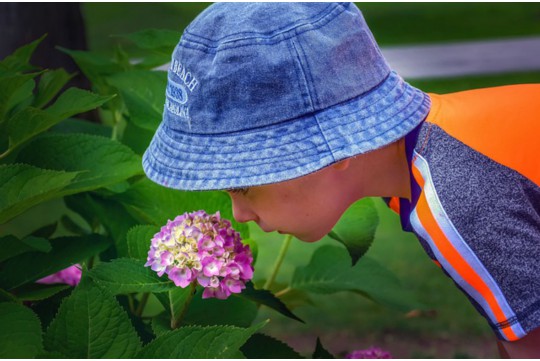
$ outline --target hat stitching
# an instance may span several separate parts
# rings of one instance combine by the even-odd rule
[[[394,120],[396,115],[403,114],[402,109],[408,109],[412,103],[423,101],[423,97],[412,96],[414,97],[401,109],[381,123],[375,124],[350,135],[357,135],[365,132],[375,127],[380,127],[381,124],[384,124]],[[394,127],[390,128],[383,133],[379,134],[368,139],[363,140],[358,145],[365,143],[368,143],[386,133],[398,127],[401,123],[397,123]],[[175,149],[162,136],[169,136],[164,132],[158,135],[165,145],[169,148]],[[303,153],[307,151],[303,148],[302,150],[288,154],[284,157],[280,157],[280,159],[288,159],[289,155],[292,159],[298,153]],[[296,143],[306,139],[310,139],[312,135],[305,137],[307,138],[297,139],[288,143],[281,143],[278,145],[283,146]],[[419,107],[412,111],[411,113],[403,117],[407,118],[405,122],[420,109],[422,108],[422,104],[419,104]],[[164,153],[169,153],[169,150],[165,148],[161,148],[162,144],[158,142],[157,147]],[[209,161],[211,162],[204,161],[203,158],[199,158],[196,163],[204,163],[215,164],[215,162]],[[320,134],[325,140],[326,144],[329,148],[329,141],[324,136],[322,129]],[[251,166],[258,165],[267,163],[253,163],[250,159],[249,161]],[[334,149],[335,152],[345,149],[347,146]],[[276,147],[260,147],[257,149],[272,149]],[[269,157],[263,158],[259,157],[258,159],[274,159],[277,157]],[[240,154],[237,152],[229,152],[224,154]],[[318,144],[316,148],[323,146],[323,144]],[[158,160],[162,164],[168,166],[169,165]],[[237,162],[243,162],[249,160],[240,160]],[[245,154],[251,153],[250,151],[246,151]],[[329,149],[331,155],[333,155],[331,150]],[[196,153],[187,153],[191,155]],[[174,168],[178,170],[182,168]],[[355,122],[351,122],[346,125],[353,123]],[[336,127],[328,129],[331,130]]]
[[[175,133],[181,136],[173,138],[168,132],[163,132],[171,142],[183,144],[196,147],[198,145],[191,143],[187,143],[181,140],[186,137],[195,138],[210,138],[208,137],[217,138],[224,138],[229,139],[231,135],[237,134],[241,136],[247,137],[254,133],[258,133],[259,129],[276,126],[286,126],[286,122],[298,121],[302,118],[308,118],[313,116],[313,114],[309,114],[304,116],[291,119],[270,125],[262,126],[255,128],[251,128],[246,131],[237,131],[230,133],[218,133],[219,137],[215,137],[214,134],[208,134],[186,133],[173,129],[165,124],[161,125]],[[329,120],[346,117],[356,114],[376,105],[378,103],[382,101],[387,97],[392,97],[392,94],[397,86],[395,86],[388,90],[385,98],[374,99],[374,101],[362,108],[358,108],[354,111],[327,118]],[[370,113],[369,118],[380,113],[391,107],[394,104],[389,104],[375,113]],[[337,126],[342,126],[358,122],[359,119],[355,119],[347,123],[338,124]],[[412,92],[415,90],[407,89],[400,94],[400,99],[407,91]],[[337,110],[327,109],[319,112],[331,111],[335,111]],[[207,149],[208,145],[201,145],[201,147]],[[334,128],[334,127],[325,129],[328,131]],[[366,119],[369,117],[363,117],[361,119]],[[354,100],[348,102],[354,102]],[[373,125],[375,126],[381,123]]]

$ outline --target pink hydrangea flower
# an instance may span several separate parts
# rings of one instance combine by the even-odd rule
[[[213,298],[226,299],[233,293],[240,293],[245,287],[245,283],[251,279],[253,275],[252,263],[253,259],[249,246],[242,244],[240,234],[233,229],[229,220],[222,219],[219,212],[211,215],[202,210],[177,216],[173,221],[168,221],[152,239],[147,261],[145,265],[155,271],[160,277],[164,274],[178,286],[184,288],[195,281],[204,288],[202,298]]]
[[[36,281],[36,283],[47,284],[51,284],[62,283],[67,284],[72,286],[76,286],[80,281],[82,272],[80,264],[75,264],[65,269]]]
[[[362,350],[355,350],[346,355],[345,359],[391,359],[392,355],[387,351],[381,349],[377,347],[372,347]]]

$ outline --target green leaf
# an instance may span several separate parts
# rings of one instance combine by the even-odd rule
[[[40,322],[37,316],[28,308],[24,306],[12,303],[0,303],[0,358],[33,358],[42,351],[42,339]]]
[[[45,134],[30,142],[18,155],[18,161],[54,170],[63,170],[73,172],[82,172],[63,190],[62,195],[72,194],[95,189],[120,182],[135,175],[143,174],[140,157],[123,144],[106,138],[84,134]]]
[[[164,313],[152,318],[151,325],[152,330],[155,336],[159,337],[171,331],[172,331],[170,323],[171,323],[170,316],[169,317],[167,313]]]
[[[97,108],[115,96],[103,96],[78,88],[70,88],[63,93],[62,93],[55,103],[50,106],[46,109],[47,113],[57,119],[63,120],[76,114],[82,113]]]
[[[141,343],[127,315],[118,303],[115,298],[89,281],[85,284],[81,283],[73,292],[60,306],[57,316],[52,322],[47,331],[44,338],[47,351],[56,351],[70,358],[132,358],[140,349]]]
[[[378,214],[376,210],[372,199],[368,198],[364,198],[350,206],[340,219],[333,229],[328,235],[338,241],[345,245],[353,261],[353,266],[362,257],[372,244],[378,223]]]
[[[0,198],[0,224],[4,223],[31,207],[39,203],[52,198],[60,196],[62,191],[73,181],[79,172],[71,172],[47,170],[24,164],[14,164],[12,165],[0,165],[0,194],[3,194]]]
[[[107,82],[111,85],[119,89],[129,113],[129,120],[139,127],[154,132],[157,128],[162,120],[163,108],[165,101],[165,90],[167,82],[167,73],[155,71],[134,70],[114,74],[114,75],[107,77]]]
[[[105,288],[111,293],[116,294],[142,292],[165,292],[173,289],[177,286],[165,276],[159,278],[156,273],[149,268],[144,266],[145,261],[125,258],[120,258],[109,262],[105,262],[101,263],[88,272],[88,276],[92,278],[94,282]]]
[[[145,129],[141,128],[137,126],[132,122],[128,122],[124,130],[122,139],[122,143],[127,145],[135,152],[140,155],[143,155],[146,150],[151,142],[155,132]]]
[[[281,300],[273,295],[270,291],[261,289],[259,290],[255,289],[252,282],[248,282],[245,289],[239,294],[235,294],[235,296],[244,298],[257,303],[262,304],[280,313],[285,316],[301,322],[306,323],[301,319],[293,314]]]
[[[48,104],[60,91],[67,83],[71,79],[75,76],[75,73],[71,74],[67,73],[64,69],[58,69],[54,70],[50,70],[46,72],[41,76],[38,84],[38,88],[37,95],[34,101],[33,106],[37,108],[41,108]]]
[[[212,325],[229,325],[243,327],[249,327],[253,322],[257,315],[258,308],[256,304],[245,298],[235,297],[230,297],[224,300],[214,299],[216,298],[202,299],[202,292],[199,291],[189,306],[183,322],[192,325],[199,325],[203,326]],[[202,291],[202,287],[198,289]]]
[[[164,334],[157,338],[142,349],[136,358],[180,358],[184,359],[193,358],[231,358],[238,356],[238,352],[241,346],[257,331],[264,326],[266,322],[247,328],[241,328],[230,326],[210,326],[206,327],[196,326],[190,326],[181,328]]]
[[[75,88],[70,88],[59,97],[56,102],[45,110],[32,107],[27,107],[17,113],[8,120],[7,127],[9,138],[9,147],[2,156],[6,155],[25,142],[50,128],[59,122],[73,115],[93,109],[94,109],[113,97],[105,97],[94,94],[90,92]]]
[[[303,357],[288,345],[281,341],[267,335],[259,333],[254,333],[240,349],[246,358],[251,359],[301,359]]]
[[[148,29],[128,34],[115,35],[118,37],[130,40],[132,42],[140,48],[151,50],[158,50],[162,49],[168,53],[169,55],[177,44],[182,34],[181,32],[162,29]]]
[[[126,236],[129,229],[138,223],[133,219],[125,209],[119,202],[113,201],[85,193],[70,196],[65,198],[67,206],[77,211],[84,209],[82,216],[89,222],[89,225],[93,223],[94,219],[104,226],[109,236],[114,242],[118,257],[128,257],[128,250]]]
[[[110,75],[120,72],[124,70],[120,65],[114,62],[109,58],[101,54],[95,52],[71,50],[64,48],[58,46],[58,49],[72,57],[75,62],[87,78],[91,81],[93,85],[100,87],[105,85],[104,77]]]
[[[21,302],[18,298],[11,293],[4,290],[0,288],[0,302],[9,302],[16,303],[20,304]]]
[[[69,133],[74,134],[81,133],[93,135],[100,136],[107,138],[111,138],[112,128],[107,126],[90,122],[86,120],[77,119],[69,118],[53,126],[50,130],[56,133]]]
[[[168,317],[166,323],[165,321],[159,322],[165,327],[161,327],[161,330],[171,331],[173,326],[172,325],[172,320],[178,320],[185,311],[186,305],[189,309],[191,304],[187,304],[189,297],[195,297],[195,295],[191,296],[192,288],[191,286],[184,288],[176,287],[166,293],[156,293],[154,294],[166,310],[168,310]],[[198,287],[197,291],[201,294],[201,287]],[[181,321],[185,324],[185,319]]]
[[[17,75],[13,75],[0,78],[0,124],[7,120],[6,116],[14,106],[28,97],[30,91],[30,95],[35,84],[32,78],[34,78],[41,73],[30,73],[32,74]]]
[[[36,283],[32,284],[28,284],[12,291],[16,294],[17,298],[23,301],[40,301],[49,298],[70,287],[69,285],[61,284],[41,284]]]
[[[110,245],[107,239],[99,235],[94,234],[83,237],[63,237],[50,240],[53,249],[48,253],[36,252],[28,252],[12,258],[4,262],[0,266],[0,287],[4,288],[9,290],[50,275],[89,258],[107,249]]]
[[[395,308],[401,311],[408,311],[415,308],[422,308],[411,292],[403,287],[395,275],[374,260],[368,257],[362,257],[355,266],[351,266],[351,259],[346,250],[340,247],[325,245],[316,250],[307,266],[297,268],[293,276],[290,287],[296,289],[319,293],[328,294],[343,291],[353,291],[361,293],[376,301],[389,307]]]
[[[312,358],[315,359],[334,359],[335,357],[323,347],[319,337],[317,337],[316,345],[316,349],[315,350]]]
[[[153,224],[159,226],[166,224],[167,220],[174,219],[177,215],[198,210],[204,210],[210,214],[219,211],[222,217],[231,220],[233,226],[242,236],[242,238],[249,238],[249,230],[247,224],[237,223],[233,218],[231,201],[228,195],[224,192],[215,191],[203,192],[186,192],[168,188],[159,185],[146,178],[136,183],[127,191],[121,194],[115,195],[114,198],[122,202],[138,218],[141,223]]]
[[[43,36],[36,40],[19,48],[0,62],[0,75],[6,71],[15,72],[21,72],[33,70],[36,68],[29,64],[31,58],[36,48],[47,35],[43,35]]]
[[[127,234],[127,240],[129,255],[132,258],[142,260],[146,260],[148,255],[149,250],[151,241],[154,235],[159,232],[159,227],[147,225],[139,225],[130,229]]]
[[[2,238],[0,238],[0,248],[2,251],[0,254],[0,262],[27,252],[36,251],[47,253],[51,250],[51,246],[48,240],[43,238],[35,237],[31,236],[20,240],[15,237],[10,235]]]

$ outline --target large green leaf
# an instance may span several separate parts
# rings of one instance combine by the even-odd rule
[[[187,311],[186,307],[190,307],[188,300],[192,297],[196,297],[192,294],[193,290],[192,287],[180,288],[182,287],[176,287],[166,293],[154,293],[156,297],[167,311],[167,317],[163,315],[154,319],[155,325],[151,326],[154,328],[154,332],[159,331],[170,331],[173,327],[177,328],[179,325],[173,326],[173,321],[177,323],[183,313],[184,315]],[[186,320],[179,320],[184,324]],[[156,330],[156,325],[160,327]],[[201,288],[199,286],[199,293]]]
[[[292,313],[282,301],[278,298],[274,296],[272,292],[262,289],[255,289],[252,282],[248,282],[245,289],[241,293],[236,295],[237,297],[241,297],[249,300],[256,303],[264,305],[280,313],[285,316],[304,323],[304,321]]]
[[[47,170],[24,164],[14,164],[12,165],[0,165],[0,193],[3,197],[0,197],[0,224],[4,223],[29,208],[39,203],[52,198],[60,196],[61,192],[72,182],[79,173],[62,171]]]
[[[62,120],[77,114],[85,112],[97,108],[115,96],[103,96],[84,90],[76,88],[70,88],[62,93],[55,103],[48,107],[46,110],[49,114],[58,119]]]
[[[44,337],[46,350],[59,352],[69,358],[133,358],[140,349],[141,343],[127,315],[114,297],[90,282],[79,285],[69,297],[62,302],[57,315],[49,327]]]
[[[210,326],[206,327],[196,326],[183,327],[179,329],[164,334],[157,338],[142,349],[137,358],[180,358],[184,359],[193,358],[233,358],[238,357],[240,347],[257,331],[264,326],[266,322],[247,328],[241,328],[230,326]]]
[[[63,237],[50,240],[53,249],[49,253],[35,252],[28,252],[12,258],[4,262],[0,266],[0,287],[7,289],[11,289],[39,279],[64,269],[74,264],[78,263],[107,249],[110,245],[109,241],[102,236],[93,234],[88,236],[80,237]]]
[[[123,70],[122,66],[116,63],[110,58],[98,53],[86,51],[71,50],[59,47],[59,50],[71,56],[75,62],[87,78],[91,81],[94,86],[101,87],[105,85],[104,77],[113,74],[124,71]]]
[[[64,198],[68,207],[79,213],[91,224],[96,220],[106,229],[109,236],[113,240],[116,250],[117,257],[128,257],[128,248],[126,238],[126,234],[130,228],[137,224],[136,220],[131,216],[119,202],[84,193],[82,194],[77,194]]]
[[[108,138],[111,138],[112,132],[112,128],[104,125],[91,122],[84,120],[72,118],[69,118],[65,120],[52,127],[50,130],[56,133],[74,133],[76,134],[81,133],[100,136]]]
[[[128,122],[124,130],[122,139],[122,143],[125,144],[135,151],[138,155],[143,155],[146,150],[151,142],[154,135],[155,131],[151,131],[137,126],[132,122]]]
[[[105,262],[101,263],[88,272],[88,276],[95,282],[106,289],[113,294],[131,293],[140,292],[165,292],[177,287],[166,276],[158,277],[156,273],[149,268],[144,266],[145,261],[125,258],[120,258],[109,262]]]
[[[422,308],[411,292],[405,289],[395,275],[371,258],[364,256],[352,267],[351,259],[346,250],[340,247],[325,245],[316,250],[307,266],[297,268],[293,276],[290,287],[307,291],[326,294],[344,291],[355,291],[365,295],[377,302],[402,311],[406,311],[417,308]]]
[[[189,306],[184,321],[186,324],[206,326],[209,325],[230,325],[242,327],[247,327],[251,325],[257,315],[258,308],[256,304],[244,298],[236,297],[230,297],[224,300],[212,298],[206,299],[201,298],[202,291],[195,297]]]
[[[35,85],[33,78],[34,78],[41,73],[30,73],[32,74],[12,75],[0,78],[0,124],[6,121],[7,117],[6,116],[12,108],[27,97],[29,92],[31,94],[32,90]]]
[[[13,290],[13,292],[17,298],[23,301],[40,301],[46,299],[55,295],[62,291],[67,289],[71,286],[64,284],[45,284],[31,283],[26,285],[19,288]]]
[[[9,137],[9,147],[6,154],[38,134],[43,132],[59,122],[73,115],[93,109],[101,105],[112,98],[102,96],[83,90],[75,88],[70,88],[59,97],[56,102],[45,110],[32,107],[28,107],[17,113],[11,118],[8,121],[7,129]]]
[[[0,239],[0,248],[2,251],[0,254],[0,263],[8,259],[27,252],[33,251],[37,251],[46,253],[50,251],[52,248],[49,241],[44,238],[30,236],[25,238],[21,240],[13,236],[7,236]]]
[[[142,174],[141,158],[123,144],[103,137],[84,134],[45,134],[30,142],[18,155],[18,161],[49,169],[81,172],[63,192],[63,195],[77,193],[114,184],[136,175]]]
[[[304,358],[288,345],[279,340],[267,335],[255,332],[241,348],[241,351],[247,359],[299,359]]]
[[[24,306],[12,303],[0,303],[0,358],[33,358],[42,351],[42,339],[40,322],[37,316],[28,308]]]
[[[142,260],[146,260],[148,255],[149,250],[151,241],[154,235],[159,232],[159,227],[147,225],[139,225],[130,229],[127,234],[127,240],[129,255],[132,258]]]
[[[217,191],[209,192],[185,192],[172,189],[161,186],[146,178],[133,185],[130,189],[123,193],[113,197],[119,200],[137,216],[141,223],[153,224],[159,226],[166,224],[167,220],[174,219],[177,215],[202,209],[210,214],[219,211],[222,217],[231,220],[234,228],[241,234],[243,238],[249,238],[249,230],[247,224],[242,224],[235,222],[232,216],[232,208],[230,199],[226,193]]]
[[[182,34],[181,32],[162,29],[148,29],[128,34],[116,35],[119,37],[124,38],[129,40],[142,49],[155,50],[161,50],[166,51],[169,56],[172,51],[177,44]]]
[[[378,223],[378,214],[371,198],[365,198],[351,205],[340,219],[333,229],[328,235],[345,245],[352,259],[354,265],[362,257],[372,244]]]
[[[107,77],[108,83],[120,90],[121,94],[129,113],[129,119],[136,125],[141,128],[152,131],[156,130],[162,119],[163,108],[165,101],[165,90],[167,82],[167,73],[155,71],[133,70],[114,74],[114,75]]]
[[[28,44],[26,44],[17,49],[10,55],[9,55],[0,62],[0,75],[8,71],[13,73],[34,70],[34,67],[29,64],[31,58],[36,48],[41,42],[45,37],[47,35],[43,35],[43,36],[36,40]]]
[[[50,70],[46,72],[41,76],[39,81],[37,94],[34,100],[33,106],[37,108],[41,108],[46,105],[59,93],[62,88],[69,80],[75,76],[75,73],[71,74],[67,73],[64,69],[58,69],[56,70]]]

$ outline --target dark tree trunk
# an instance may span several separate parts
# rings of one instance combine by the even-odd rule
[[[80,3],[0,3],[0,60],[5,57],[21,46],[30,43],[45,34],[49,34],[37,48],[31,60],[32,64],[43,68],[54,69],[62,67],[71,73],[78,72],[77,76],[72,79],[68,85],[86,89],[90,89],[90,84],[69,56],[54,48],[60,46],[73,50],[87,50],[87,44],[84,20],[80,8]],[[95,114],[85,114],[84,118],[97,120]]]

